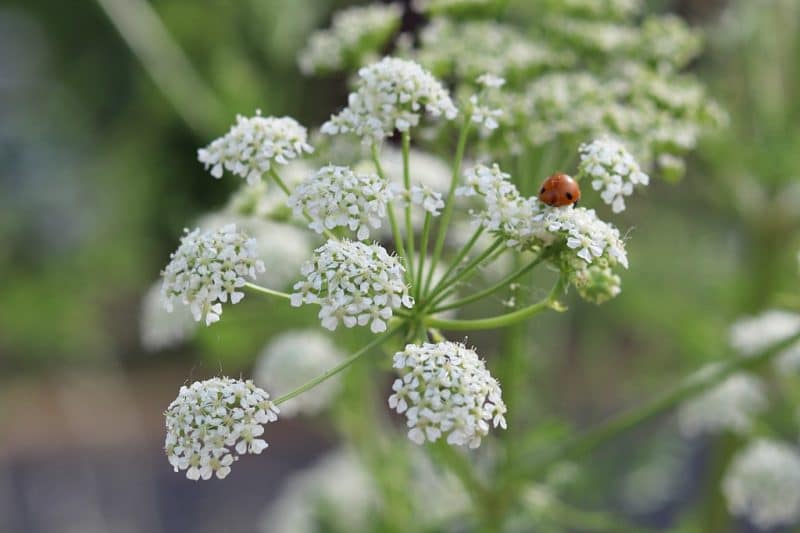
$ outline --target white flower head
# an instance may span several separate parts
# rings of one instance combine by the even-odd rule
[[[392,135],[395,130],[405,132],[418,125],[424,111],[434,117],[444,117],[451,120],[459,113],[444,86],[429,72],[413,61],[390,57],[386,57],[380,61],[360,69],[356,91],[349,95],[348,106],[322,126],[321,132],[332,135],[351,132],[362,138],[365,143],[374,143]]]
[[[383,219],[387,216],[386,206],[396,195],[396,189],[374,173],[356,174],[350,167],[330,165],[323,167],[307,180],[299,185],[288,199],[288,205],[293,208],[296,216],[306,213],[312,218],[309,227],[318,233],[344,226],[355,233],[359,241],[369,238],[371,229],[381,229]]]
[[[721,383],[683,404],[678,412],[678,420],[681,433],[688,437],[709,433],[717,433],[724,430],[728,430],[738,433],[744,433],[750,429],[753,417],[767,408],[767,400],[763,383],[757,377],[744,373],[739,373],[730,376]],[[699,371],[703,373],[713,370],[712,366]]]
[[[264,271],[264,264],[257,256],[255,240],[238,231],[235,224],[230,224],[218,229],[200,233],[200,229],[189,231],[182,237],[180,246],[171,256],[171,260],[162,273],[163,283],[161,289],[165,307],[170,312],[176,299],[189,307],[196,322],[203,320],[209,325],[219,320],[222,310],[222,304],[229,300],[233,304],[238,303],[245,295],[240,289],[245,285],[247,279],[254,279],[257,274]]]
[[[290,392],[338,364],[344,359],[344,355],[328,337],[315,330],[298,330],[284,333],[269,342],[260,355],[254,371],[254,381],[277,396]],[[321,383],[312,389],[281,404],[281,417],[291,417],[299,414],[314,415],[327,407],[340,388],[341,382],[338,375]]]
[[[182,386],[177,397],[169,406],[165,413],[166,425],[165,451],[169,461],[176,472],[185,470],[187,478],[192,480],[209,479],[214,475],[221,480],[230,473],[232,463],[242,454],[260,454],[268,445],[262,437],[265,423],[277,421],[278,409],[271,401],[268,393],[254,385],[252,381],[245,381],[222,377],[194,383],[190,386]]]
[[[401,307],[412,308],[414,303],[404,280],[404,269],[396,257],[389,254],[382,246],[354,241],[336,241],[330,240],[316,250],[312,259],[304,264],[301,271],[305,279],[295,284],[291,304],[296,307],[305,304],[317,304],[321,306],[319,316],[322,326],[333,331],[341,321],[347,328],[369,325],[373,334],[387,330],[387,323],[393,315],[393,310]]]
[[[198,150],[198,159],[215,178],[221,178],[225,170],[246,179],[249,185],[256,184],[261,180],[261,176],[276,164],[286,165],[290,160],[300,157],[304,153],[312,153],[313,149],[307,141],[307,130],[291,117],[262,117],[258,110],[256,116],[250,118],[238,115],[235,124],[224,136],[215,140],[206,147]]]
[[[149,289],[142,300],[140,315],[140,337],[142,345],[147,351],[157,351],[174,347],[185,341],[193,334],[197,327],[197,323],[193,318],[192,313],[186,308],[173,309],[170,313],[165,308],[161,292],[161,283],[157,282]]]
[[[625,209],[624,197],[632,195],[635,185],[649,185],[649,176],[642,171],[634,158],[621,143],[610,138],[605,137],[583,144],[579,147],[580,161],[578,177],[590,180],[593,189],[601,192],[601,198],[606,204],[611,205],[614,212],[619,213]]]
[[[393,383],[393,393],[388,400],[390,407],[406,417],[409,439],[418,444],[437,441],[440,437],[446,437],[448,444],[478,447],[482,438],[489,434],[490,426],[506,428],[505,407],[498,382],[491,376],[484,363],[474,351],[459,343],[442,342],[437,344],[407,345],[404,351],[395,354],[393,366],[401,376]]]
[[[794,447],[780,442],[764,439],[759,439],[751,444],[734,458],[723,480],[722,488],[731,513],[740,516],[745,516],[759,528],[767,529],[780,525],[795,523],[800,519],[800,455]]]
[[[410,200],[412,204],[420,206],[434,217],[438,216],[445,205],[442,194],[425,185],[412,185],[410,192]]]
[[[305,74],[333,72],[350,67],[361,66],[361,61],[375,53],[389,40],[400,24],[403,10],[401,4],[373,4],[361,6],[354,6],[343,9],[334,14],[330,28],[314,32],[303,50],[299,53],[298,60],[301,71]]]
[[[730,342],[733,348],[746,356],[752,356],[774,344],[800,332],[800,314],[775,309],[766,311],[758,315],[745,317],[734,323],[730,330]]]

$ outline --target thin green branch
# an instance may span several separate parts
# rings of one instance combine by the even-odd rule
[[[451,278],[445,275],[427,296],[427,301],[424,307],[432,306],[440,294],[469,275],[494,253],[503,244],[503,240],[498,237],[493,244],[472,260],[466,264],[466,266]]]
[[[426,212],[426,213],[423,225],[423,231],[420,245],[417,272],[417,277],[414,289],[415,291],[415,299],[419,300],[422,295],[422,290],[424,267],[432,222],[432,216],[430,212]]]
[[[413,277],[411,277],[412,267],[406,253],[404,243],[396,218],[392,202],[387,202],[387,212],[397,253],[401,258],[405,266],[408,281],[413,283]],[[379,176],[388,183],[388,179],[381,165],[379,156],[378,145],[374,143],[371,146],[371,155],[373,163]]]
[[[271,296],[273,296],[289,300],[291,299],[291,295],[283,292],[278,291],[264,287],[248,282],[246,282],[244,286],[246,288],[259,293]]]
[[[403,181],[406,194],[406,202],[404,210],[405,220],[405,227],[407,242],[406,248],[408,256],[408,263],[410,271],[410,277],[415,280],[414,269],[414,255],[415,251],[414,238],[414,232],[412,223],[411,200],[410,165],[409,159],[410,157],[410,132],[406,131],[402,133],[402,150],[403,172]]]

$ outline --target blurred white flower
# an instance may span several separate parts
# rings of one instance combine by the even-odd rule
[[[434,442],[444,436],[449,444],[479,447],[482,437],[488,435],[490,424],[506,428],[505,413],[506,409],[498,382],[490,375],[483,362],[474,351],[461,344],[450,342],[442,342],[437,344],[407,345],[404,351],[395,354],[393,366],[401,376],[393,383],[393,394],[388,398],[389,407],[406,416],[409,440],[422,445],[425,441]]]
[[[147,351],[157,351],[174,347],[187,340],[197,328],[197,324],[188,308],[181,307],[170,312],[165,309],[161,292],[161,283],[156,282],[147,292],[142,300],[140,315],[140,337],[142,345]]]
[[[349,7],[336,12],[332,19],[330,28],[314,32],[305,47],[298,55],[298,61],[301,71],[305,74],[334,72],[350,67],[357,67],[363,65],[363,60],[379,52],[400,25],[403,10],[401,4],[370,4]]]
[[[744,317],[736,321],[730,329],[730,342],[733,348],[746,356],[752,356],[789,337],[800,332],[800,314],[779,310],[768,310],[758,315]]]
[[[423,111],[434,117],[455,118],[458,112],[447,91],[441,83],[418,64],[412,61],[391,57],[387,57],[378,62],[360,69],[356,92],[351,93],[348,100],[348,106],[323,125],[321,131],[330,135],[351,132],[362,138],[365,143],[374,143],[392,135],[395,130],[405,132],[418,125]]]
[[[750,429],[753,417],[767,408],[765,388],[762,381],[756,377],[745,373],[739,373],[730,376],[722,382],[682,405],[678,412],[678,422],[682,434],[691,437],[706,433],[716,433],[726,430],[744,434]],[[711,365],[699,371],[699,375],[712,371],[715,365]]]
[[[273,339],[263,349],[254,369],[254,381],[278,397],[288,393],[335,366],[344,359],[344,355],[328,337],[315,330],[298,330],[284,333]],[[331,400],[339,390],[341,383],[338,376],[334,376],[302,394],[282,403],[280,408],[282,417],[290,417],[300,414],[313,415],[328,407]]]
[[[328,165],[321,168],[307,180],[299,185],[288,199],[288,205],[293,208],[296,216],[306,213],[312,218],[309,227],[318,233],[344,226],[355,233],[358,240],[369,239],[371,229],[381,229],[383,219],[387,216],[387,203],[396,197],[396,191],[392,186],[374,173],[357,174],[348,167],[342,166]]]
[[[745,516],[758,527],[764,529],[795,523],[800,519],[800,455],[794,447],[780,442],[764,439],[760,439],[753,442],[735,456],[723,480],[722,487],[731,513],[740,516]]]
[[[295,284],[291,304],[296,307],[305,304],[319,304],[321,308],[319,314],[322,326],[333,331],[341,321],[348,328],[369,324],[373,334],[387,330],[387,323],[393,315],[393,310],[402,307],[413,308],[413,301],[404,280],[404,269],[396,257],[391,255],[380,245],[346,241],[328,241],[316,250],[313,259],[303,265],[301,272],[306,279]]]
[[[622,144],[607,137],[588,142],[579,147],[580,160],[578,179],[585,178],[591,181],[592,188],[601,192],[601,198],[606,204],[611,205],[614,212],[619,213],[625,209],[624,197],[632,194],[635,185],[649,185],[649,176],[642,171],[634,158],[625,148]]]
[[[257,256],[255,240],[238,231],[235,224],[230,224],[221,228],[201,233],[201,229],[187,230],[178,249],[171,256],[171,260],[162,273],[163,282],[161,291],[166,309],[171,312],[175,299],[189,307],[196,322],[203,320],[209,325],[219,320],[222,310],[222,304],[230,300],[232,304],[238,303],[245,295],[240,290],[245,284],[247,278],[254,279],[258,273],[264,271],[264,264]]]
[[[259,454],[269,446],[260,436],[264,433],[264,424],[277,420],[278,410],[270,400],[269,394],[249,381],[242,381],[224,377],[195,382],[190,387],[182,386],[177,397],[170,405],[165,413],[166,429],[165,450],[169,461],[176,472],[186,470],[186,477],[191,480],[210,479],[213,474],[223,480],[230,472],[232,463],[242,454]]]
[[[257,115],[250,118],[238,115],[236,124],[222,137],[215,140],[206,147],[198,150],[198,159],[215,178],[221,178],[224,169],[247,180],[248,184],[256,184],[261,180],[261,176],[275,164],[285,165],[291,160],[301,156],[304,152],[311,153],[314,149],[307,143],[307,130],[291,117],[262,117],[257,110]]]

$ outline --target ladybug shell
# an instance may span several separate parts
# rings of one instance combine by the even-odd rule
[[[580,188],[578,184],[573,178],[566,174],[560,173],[555,173],[545,180],[540,189],[539,196],[540,201],[551,206],[563,206],[575,204],[579,201],[581,194]]]

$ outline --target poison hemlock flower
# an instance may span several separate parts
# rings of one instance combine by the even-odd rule
[[[374,334],[387,330],[387,323],[393,315],[393,310],[401,307],[412,308],[414,303],[404,280],[404,269],[396,257],[391,255],[380,245],[345,240],[341,241],[328,241],[316,250],[313,259],[304,264],[301,271],[305,279],[295,284],[290,304],[295,307],[305,304],[317,304],[321,306],[319,316],[322,326],[334,331],[340,322],[349,328],[368,325]]]
[[[678,420],[681,431],[687,438],[706,433],[717,433],[724,430],[728,430],[738,433],[745,433],[750,429],[753,417],[767,408],[767,400],[764,385],[757,377],[744,373],[739,373],[730,376],[724,381],[682,405],[678,413]],[[701,370],[700,374],[712,371],[713,365]]]
[[[254,371],[254,381],[277,396],[282,396],[337,365],[344,359],[344,355],[328,337],[315,330],[299,330],[284,333],[270,341],[260,355]],[[282,418],[294,416],[298,414],[313,415],[325,409],[339,390],[341,383],[338,375],[324,381],[312,389],[281,404],[281,414]]]
[[[179,394],[166,410],[166,431],[165,450],[170,463],[176,472],[185,470],[187,478],[193,480],[210,479],[213,474],[221,480],[229,474],[233,463],[242,454],[259,454],[269,445],[260,437],[264,432],[264,424],[277,421],[278,410],[270,400],[270,395],[250,382],[223,377],[206,380],[181,387]]]
[[[334,72],[350,67],[360,67],[365,59],[377,54],[400,26],[403,9],[400,4],[374,4],[362,6],[355,6],[344,9],[334,14],[330,29],[313,32],[305,48],[299,53],[298,60],[301,71],[306,74]]]
[[[196,322],[203,320],[209,325],[219,320],[222,310],[222,303],[226,303],[229,299],[232,304],[238,303],[245,295],[240,290],[245,284],[247,278],[254,279],[258,273],[264,271],[264,264],[257,256],[255,240],[238,231],[235,224],[230,224],[218,229],[201,233],[201,229],[187,230],[177,251],[171,254],[171,260],[163,272],[162,296],[167,310],[171,312],[175,299],[188,306]]]
[[[765,529],[797,522],[800,518],[800,455],[795,447],[779,442],[765,439],[761,439],[752,443],[735,457],[723,481],[722,487],[731,513],[740,516],[745,516],[758,527]]]
[[[348,106],[323,125],[321,132],[332,135],[352,132],[368,144],[377,142],[392,135],[395,130],[405,132],[418,125],[424,111],[434,117],[444,117],[451,120],[459,113],[444,86],[429,72],[413,61],[390,57],[386,57],[380,61],[359,70],[356,91],[349,95]]]
[[[612,206],[612,210],[617,214],[625,209],[624,197],[632,194],[635,185],[649,185],[649,176],[642,171],[634,158],[621,143],[606,137],[579,146],[580,161],[578,177],[590,180],[593,189],[601,192],[600,196],[605,203]]]
[[[420,206],[434,217],[439,216],[441,209],[444,209],[445,204],[441,193],[433,190],[429,187],[421,185],[412,185],[410,192],[410,200],[412,204]]]
[[[505,414],[506,409],[498,382],[490,375],[483,362],[474,351],[461,344],[450,342],[442,342],[437,344],[407,345],[404,351],[396,353],[394,357],[394,367],[401,376],[393,383],[393,392],[388,401],[391,408],[406,416],[409,439],[418,444],[436,441],[445,436],[448,444],[467,445],[472,448],[479,447],[482,438],[489,434],[490,426],[506,428]]]
[[[329,165],[323,167],[307,180],[299,185],[289,198],[288,205],[293,208],[296,216],[306,213],[311,217],[310,228],[319,233],[339,227],[344,227],[355,232],[359,240],[367,239],[370,235],[370,230],[381,228],[383,219],[387,216],[386,206],[395,196],[395,189],[375,173],[357,174],[348,167]]]
[[[248,118],[241,115],[237,116],[236,123],[224,136],[215,140],[206,147],[198,150],[198,159],[215,178],[221,178],[224,170],[244,178],[251,185],[259,182],[263,174],[276,164],[286,165],[290,160],[300,157],[304,153],[311,153],[314,149],[307,143],[307,130],[291,117],[262,117],[258,110],[256,116]]]

